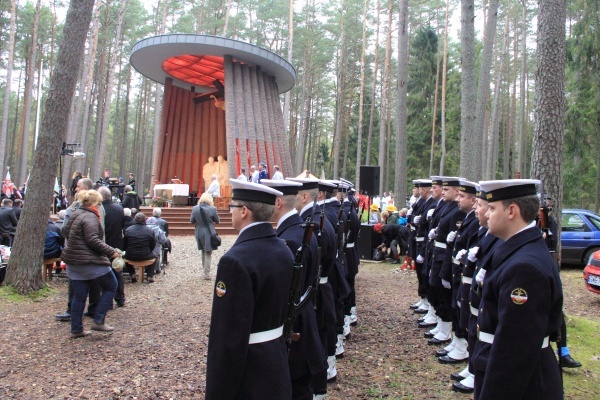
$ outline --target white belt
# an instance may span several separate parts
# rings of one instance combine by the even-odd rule
[[[447,248],[447,244],[445,243],[440,242],[436,241],[434,242],[434,246],[440,248],[445,249]]]
[[[249,344],[256,344],[265,342],[273,340],[278,338],[282,336],[283,332],[283,325],[280,327],[266,331],[251,333],[249,339]]]
[[[328,281],[328,277],[321,277],[319,281],[319,284],[326,284]]]
[[[346,248],[353,248],[355,245],[355,243],[347,243]]]
[[[461,301],[457,300],[457,303],[458,307],[461,307]]]
[[[495,335],[484,332],[479,331],[481,332],[478,332],[478,339],[483,342],[487,343],[492,344],[494,340],[494,336]],[[549,338],[547,335],[543,340],[541,347],[542,349],[548,347],[549,343]]]
[[[460,265],[460,261],[458,261],[454,256],[452,259],[452,263],[456,265]]]
[[[470,306],[470,310],[472,315],[477,316],[478,316],[479,310],[476,308],[472,306]]]
[[[416,237],[416,242],[423,242],[425,238],[423,237]]]
[[[462,283],[465,284],[471,284],[473,279],[474,278],[470,277],[462,276]]]

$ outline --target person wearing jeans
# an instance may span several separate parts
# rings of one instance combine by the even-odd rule
[[[112,272],[109,258],[116,258],[118,254],[113,247],[109,246],[103,241],[104,233],[100,219],[99,207],[102,201],[102,197],[96,190],[80,190],[77,195],[77,200],[81,203],[80,207],[71,214],[64,231],[67,241],[61,257],[67,266],[67,274],[72,283],[73,291],[73,297],[71,305],[71,338],[77,338],[87,336],[90,332],[84,330],[82,322],[85,304],[92,282],[95,281],[103,290],[97,305],[91,329],[105,332],[114,331],[113,327],[105,324],[106,313],[111,306],[117,287],[117,281]]]

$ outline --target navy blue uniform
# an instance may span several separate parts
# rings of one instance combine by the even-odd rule
[[[311,300],[301,310],[294,323],[293,333],[299,333],[299,341],[292,341],[289,353],[289,364],[292,383],[293,399],[312,399],[312,391],[310,387],[310,377],[327,368],[325,361],[326,357],[320,341],[314,308],[314,304]],[[301,246],[305,231],[302,227],[303,221],[298,214],[294,214],[281,221],[276,230],[277,236],[284,240],[294,255]],[[304,293],[309,286],[314,284],[314,277],[317,272],[317,258],[318,246],[316,235],[313,235],[310,245],[304,249],[300,294]]]
[[[278,239],[270,223],[260,223],[243,230],[232,247],[220,260],[218,266],[212,308],[208,350],[206,400],[238,399],[291,399],[292,394],[286,344],[282,336],[264,342],[249,344],[251,334],[273,330],[283,326],[293,270],[293,255],[283,241]]]
[[[419,224],[416,224],[415,242],[416,246],[415,253],[415,266],[419,284],[418,287],[418,293],[421,298],[426,298],[429,294],[428,274],[427,276],[424,266],[428,263],[417,263],[416,259],[420,254],[424,259],[426,256],[426,247],[428,240],[427,236],[428,234],[428,227],[427,214],[429,210],[435,208],[437,204],[433,197],[429,197],[422,205],[419,210],[421,218],[420,219]]]
[[[540,231],[534,226],[516,234],[497,247],[487,262],[492,266],[491,276],[488,269],[484,280],[482,296],[478,319],[479,333],[473,356],[475,379],[475,399],[563,399],[563,394],[561,379],[557,361],[552,349],[548,344],[548,337],[557,333],[560,327],[562,316],[563,295],[559,272],[549,253]]]
[[[346,239],[346,247],[344,251],[346,257],[348,274],[347,275],[347,281],[350,288],[350,293],[344,302],[344,314],[346,315],[350,314],[350,309],[356,305],[355,282],[355,278],[358,273],[359,259],[360,259],[358,249],[356,243],[360,226],[360,222],[355,208],[353,204],[350,200],[345,200],[343,204],[346,221],[345,229]]]

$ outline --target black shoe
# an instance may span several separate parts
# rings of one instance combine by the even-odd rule
[[[420,323],[424,321],[425,320],[425,316],[421,317],[420,316],[417,320],[418,323]]]
[[[428,312],[428,310],[425,310],[417,308],[417,309],[414,310],[414,313],[419,314],[427,314]]]
[[[417,308],[420,306],[411,305],[408,307],[413,310],[419,309]]]
[[[123,307],[125,303],[125,300],[119,300],[121,301],[116,301],[117,307]]]
[[[428,331],[424,333],[424,338],[430,339],[434,337],[434,334],[429,331]]]
[[[582,366],[582,364],[571,357],[571,355],[561,356],[561,366],[567,368],[578,368]]]
[[[83,315],[87,317],[94,318],[95,314],[95,312],[93,312],[87,311],[89,312],[85,312]]]
[[[437,325],[437,322],[432,323],[428,323],[420,322],[418,325],[419,328],[426,328],[433,327]]]
[[[443,340],[439,340],[434,337],[435,338],[430,339],[428,342],[429,345],[439,345],[447,343],[451,341],[451,339]]]
[[[461,360],[457,360],[452,358],[447,355],[445,355],[441,357],[438,357],[438,362],[442,363],[443,364],[455,364],[465,362],[467,361],[467,358]]]
[[[466,378],[462,376],[458,373],[452,373],[450,376],[452,380],[459,382]]]
[[[70,312],[67,311],[67,312],[56,314],[55,317],[58,321],[66,322],[71,320],[71,316]]]
[[[449,352],[444,349],[440,350],[438,350],[435,352],[435,356],[439,358],[440,357],[446,356]],[[463,379],[465,378],[463,377],[457,380],[459,381]]]
[[[456,382],[452,384],[452,390],[455,391],[462,393],[469,394],[474,392],[474,388],[470,388],[464,385],[459,382]]]
[[[391,264],[398,264],[401,262],[397,259],[393,259],[391,262]]]

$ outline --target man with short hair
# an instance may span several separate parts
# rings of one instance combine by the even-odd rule
[[[146,217],[144,213],[138,212],[134,218],[135,224],[126,230],[123,240],[123,246],[126,253],[126,259],[133,261],[143,261],[153,259],[156,257],[153,253],[156,245],[155,236],[153,230],[146,225]],[[147,281],[150,283],[154,282],[154,264],[146,267]]]
[[[267,186],[231,179],[232,195],[230,206],[233,227],[240,233],[232,247],[221,257],[217,270],[211,316],[208,347],[206,379],[206,400],[246,398],[289,400],[292,395],[287,349],[282,333],[294,264],[293,255],[283,241],[278,238],[269,221],[273,214],[276,197],[283,194]]]
[[[259,171],[257,170],[255,165],[253,165],[250,167],[251,173],[250,181],[254,183],[258,183],[258,181]]]
[[[10,198],[6,198],[2,200],[0,208],[0,235],[1,239],[0,244],[10,247],[12,246],[12,242],[15,234],[18,221],[13,206],[13,202]]]
[[[21,213],[23,208],[23,200],[21,199],[15,199],[13,203],[13,208],[15,212],[17,220],[17,222],[20,218]]]
[[[563,296],[560,276],[535,221],[541,204],[536,193],[536,185],[539,181],[527,179],[506,180],[478,182],[485,193],[490,207],[487,212],[489,232],[505,241],[486,260],[481,269],[489,272],[484,273],[481,301],[478,314],[478,337],[472,359],[475,370],[475,399],[560,399],[564,397],[561,375],[555,355],[549,344],[550,337],[555,338],[560,328],[562,316]]]
[[[211,177],[211,182],[209,186],[206,191],[209,195],[210,194],[213,198],[220,197],[220,185],[218,181],[218,177],[216,174],[212,174]]]
[[[283,180],[284,178],[284,177],[281,171],[280,172],[280,168],[278,165],[274,165],[275,172],[273,175],[272,179],[275,180]]]
[[[102,206],[105,212],[104,228],[105,238],[105,243],[114,248],[123,250],[123,240],[124,214],[122,206],[119,204],[113,203],[111,191],[105,186],[98,188],[98,192],[103,196]],[[122,307],[125,302],[124,284],[122,271],[118,271],[113,270],[118,284],[114,299],[118,307]]]
[[[248,177],[246,175],[246,171],[243,167],[241,170],[241,172],[237,179],[243,181],[248,181]]]
[[[162,213],[162,209],[156,206],[153,210],[153,216],[156,220],[156,224],[164,233],[167,238],[167,243],[163,246],[162,255],[162,264],[163,266],[168,264],[167,258],[167,254],[171,251],[171,243],[168,238],[169,234],[169,229],[168,222],[164,219],[161,218]]]
[[[124,208],[137,209],[142,205],[142,201],[138,194],[133,190],[132,186],[126,185],[124,189],[125,193],[123,197],[122,205]]]
[[[311,383],[312,376],[326,369],[325,356],[319,336],[313,301],[309,301],[302,309],[294,323],[292,341],[289,352],[289,363],[292,386],[292,399],[313,399],[314,392]],[[273,215],[271,220],[277,223],[276,233],[279,238],[283,239],[294,255],[297,255],[298,249],[302,246],[306,228],[302,226],[304,222],[295,208],[296,196],[303,184],[289,180],[265,180],[261,180],[261,184],[271,187],[282,192],[284,196],[277,196]],[[318,265],[318,248],[316,226],[311,240],[303,250],[302,269],[297,290],[298,297],[305,292],[309,286],[314,286]]]

